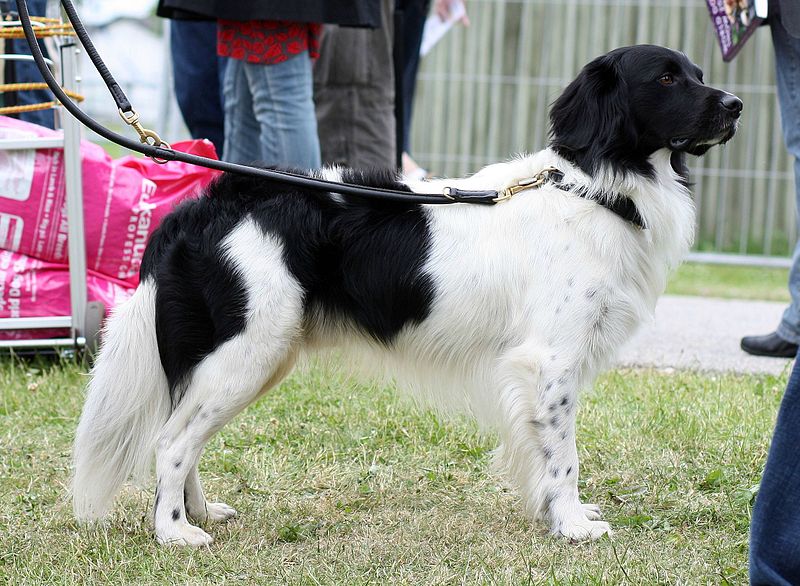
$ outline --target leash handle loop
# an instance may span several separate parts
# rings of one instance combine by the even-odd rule
[[[65,12],[83,46],[92,62],[108,88],[119,109],[126,112],[133,109],[126,95],[104,63],[88,35],[82,22],[78,16],[74,6],[71,2],[61,2]],[[20,2],[17,0],[18,10]],[[27,15],[27,4],[25,8]]]

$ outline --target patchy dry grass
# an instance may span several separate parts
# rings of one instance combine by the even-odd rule
[[[81,405],[83,377],[75,364],[26,366],[6,359],[0,368],[0,583],[25,584],[571,584],[745,584],[749,514],[786,376],[719,376],[631,371],[609,373],[583,399],[578,419],[583,499],[599,503],[615,530],[613,538],[577,545],[554,539],[522,517],[516,498],[487,469],[494,438],[481,436],[470,422],[444,422],[400,399],[392,389],[360,385],[315,370],[298,374],[231,423],[210,444],[201,465],[208,495],[233,505],[241,515],[231,523],[209,528],[216,541],[208,550],[167,549],[156,545],[151,534],[152,491],[127,490],[106,527],[86,529],[74,525],[66,495],[71,439]]]

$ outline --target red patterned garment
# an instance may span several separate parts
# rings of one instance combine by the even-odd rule
[[[283,62],[307,50],[312,58],[317,58],[322,25],[314,23],[301,23],[281,21],[236,21],[219,19],[218,24],[217,47],[218,55],[254,63],[271,65]]]

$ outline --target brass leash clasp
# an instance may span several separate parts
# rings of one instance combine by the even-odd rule
[[[171,147],[167,142],[163,141],[155,131],[143,128],[139,122],[139,115],[135,110],[125,111],[119,108],[119,113],[124,122],[133,128],[139,136],[141,143],[160,148],[171,150]],[[167,163],[169,161],[153,157],[149,157],[154,161],[161,164]]]
[[[530,177],[519,180],[514,184],[502,190],[500,195],[494,199],[495,203],[507,200],[522,191],[539,187],[547,181],[551,173],[561,173],[556,167],[547,167],[535,175]]]

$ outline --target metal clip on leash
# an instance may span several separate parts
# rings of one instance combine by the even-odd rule
[[[139,122],[139,114],[131,108],[127,111],[123,111],[120,107],[119,113],[124,122],[132,127],[138,133],[141,143],[157,147],[171,150],[171,146],[167,142],[163,141],[155,131],[143,128]],[[155,163],[164,164],[169,160],[158,158],[154,156],[149,156]]]
[[[555,167],[547,167],[532,177],[519,180],[517,183],[502,190],[500,194],[494,200],[495,203],[507,200],[511,198],[518,193],[525,190],[539,187],[551,178],[551,174],[559,183],[563,177],[563,173]]]

